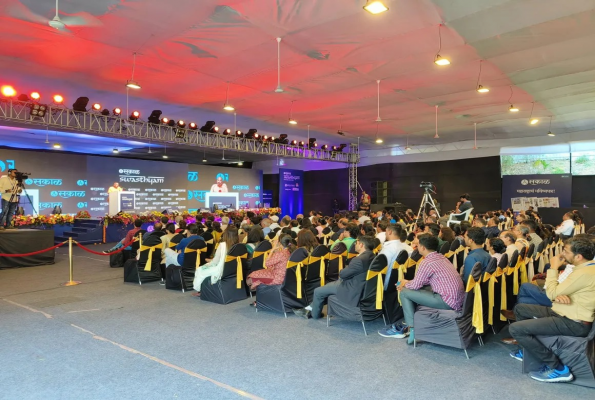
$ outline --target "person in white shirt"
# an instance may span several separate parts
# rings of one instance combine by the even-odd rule
[[[385,231],[386,239],[382,246],[382,249],[379,254],[384,254],[387,258],[388,262],[387,266],[391,266],[387,270],[384,286],[384,290],[387,290],[389,280],[392,269],[392,266],[400,252],[404,250],[408,253],[409,257],[413,253],[413,248],[405,243],[401,242],[400,239],[402,228],[398,225],[391,225],[393,224],[387,226]]]
[[[516,236],[510,231],[504,231],[500,233],[499,238],[503,241],[506,246],[506,253],[508,256],[509,263],[514,253],[514,251],[518,251],[518,249],[515,244],[516,242]]]
[[[362,225],[367,221],[370,221],[370,219],[366,214],[364,211],[359,211],[359,217],[358,222],[361,226]]]
[[[574,221],[574,217],[573,213],[569,212],[565,213],[563,217],[563,221],[561,225],[559,225],[555,231],[555,233],[559,235],[563,235],[569,237],[573,235],[574,231],[575,222]]]
[[[223,178],[219,176],[216,181],[217,183],[212,185],[210,192],[228,193],[228,189],[225,183],[223,183]]]
[[[379,221],[377,224],[376,229],[377,231],[376,238],[380,240],[381,243],[384,243],[386,239],[386,228],[388,227],[389,223],[386,221]]]
[[[272,220],[272,224],[270,226],[271,230],[275,230],[275,229],[280,227],[279,223],[278,225],[279,217],[276,215],[272,215],[268,218]]]

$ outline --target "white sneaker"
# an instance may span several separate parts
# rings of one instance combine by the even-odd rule
[[[312,310],[312,309],[311,305],[309,305],[305,307],[305,309],[311,312]]]

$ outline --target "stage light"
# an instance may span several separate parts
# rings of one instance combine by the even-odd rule
[[[533,125],[537,124],[538,122],[539,124],[539,119],[535,118],[534,118],[530,120],[530,124]]]
[[[116,107],[112,111],[113,116],[120,116],[121,114],[121,109]]]
[[[241,130],[238,130],[235,132],[235,136],[238,138],[243,138],[244,135],[243,134]]]
[[[268,139],[269,142],[275,142],[275,138],[274,136],[270,136]]]
[[[518,108],[511,104],[509,108],[509,111],[512,112],[518,112],[519,110]]]
[[[142,88],[141,87],[140,84],[133,80],[127,80],[126,87],[137,90]]]
[[[374,0],[367,0],[366,5],[362,8],[372,14],[378,14],[384,12],[388,10],[388,6],[384,5],[382,1]]]
[[[341,144],[338,146],[333,146],[332,149],[333,151],[338,152],[342,152],[347,146],[347,144]]]
[[[291,143],[292,146],[296,146],[298,145],[298,141],[296,140],[292,140]]]
[[[16,96],[16,90],[11,86],[6,85],[1,87],[1,92],[4,97],[12,97]]]
[[[192,121],[189,125],[189,128],[192,130],[197,130],[198,128],[197,124],[193,122]]]
[[[175,138],[180,139],[185,139],[186,132],[185,129],[181,128],[179,128],[175,130]]]
[[[226,98],[225,103],[223,107],[224,110],[229,111],[233,111],[236,109],[230,104],[229,103],[229,81],[227,84]]]
[[[316,142],[316,138],[310,138],[308,143],[308,147],[310,148],[314,148],[318,147],[318,144]]]
[[[248,131],[244,136],[245,138],[250,139],[257,139],[259,136],[257,132],[257,129],[252,128],[248,130]]]
[[[55,149],[60,149],[62,147],[60,143],[54,143],[52,147]]]
[[[324,150],[328,150],[328,148],[329,146],[325,144],[326,145],[321,146],[321,149]]]
[[[410,151],[412,149],[408,144],[405,148],[405,151]]]
[[[47,107],[46,105],[38,104],[31,104],[29,105],[30,111],[30,115],[34,117],[42,117],[46,114]]]
[[[488,88],[481,85],[480,84],[477,88],[477,92],[481,93],[485,93],[489,92],[489,89]]]
[[[105,116],[109,116],[110,115],[110,111],[108,109],[104,109],[101,111],[101,115]]]
[[[134,111],[130,114],[129,119],[133,121],[134,121],[138,120],[140,116],[140,112],[138,111]]]
[[[177,124],[179,128],[180,127],[181,128],[185,128],[186,124],[183,120],[179,120]]]
[[[224,110],[229,111],[234,111],[235,109],[234,107],[229,104],[225,104],[223,108]]]
[[[176,121],[174,120],[168,120],[167,122],[167,126],[174,127],[176,125]]]
[[[41,97],[39,93],[37,92],[33,92],[30,94],[30,98],[36,101],[40,100]]]
[[[201,131],[204,132],[216,133],[218,130],[219,129],[215,126],[216,122],[214,121],[206,121],[205,125],[200,128]],[[216,130],[214,129],[217,128]]]
[[[92,107],[93,110],[96,111],[102,110],[100,109],[102,108],[101,105],[99,103],[94,103]]]
[[[147,120],[149,123],[158,124],[160,123],[160,120],[162,112],[161,110],[153,110]]]
[[[58,94],[57,94],[53,96],[53,102],[58,105],[63,103],[64,101],[64,97],[62,95]]]
[[[113,154],[118,154],[119,152],[120,151],[116,148],[115,147],[112,151]]]
[[[230,131],[232,130],[228,128],[223,131],[223,135],[230,135],[232,131]]]
[[[28,102],[30,101],[29,97],[25,94],[20,94],[17,98],[18,101],[24,102]]]
[[[161,123],[166,125],[167,123],[168,125],[169,119],[167,117],[163,117],[161,120]]]
[[[305,147],[306,145],[304,141],[300,141],[299,144],[300,147]]]
[[[287,140],[288,135],[286,134],[280,134],[279,138],[275,139],[274,140],[275,143],[286,144],[290,143],[289,142],[288,138]]]
[[[72,107],[74,111],[82,112],[86,112],[87,111],[86,107],[87,107],[89,101],[89,97],[80,97],[76,99],[77,100],[73,103]]]
[[[261,141],[268,141],[269,138],[268,135],[265,135],[259,138]]]

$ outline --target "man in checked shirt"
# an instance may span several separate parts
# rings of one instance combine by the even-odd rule
[[[418,251],[424,258],[420,264],[413,280],[409,281],[403,280],[397,283],[397,288],[400,292],[400,298],[404,314],[404,321],[399,324],[394,324],[377,332],[383,337],[396,338],[403,338],[408,337],[408,344],[414,344],[414,330],[413,326],[415,307],[419,305],[437,309],[451,309],[459,312],[462,308],[465,294],[462,280],[453,265],[441,254],[437,252],[438,246],[438,238],[427,233],[417,235],[416,241]]]

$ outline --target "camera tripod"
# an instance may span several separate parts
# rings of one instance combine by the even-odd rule
[[[426,206],[430,205],[430,209],[434,209],[436,212],[439,219],[440,215],[438,210],[434,202],[430,192],[430,189],[426,188],[425,187],[425,191],[421,201],[420,208],[417,215],[418,218],[422,218],[423,222],[427,216],[426,210]],[[423,218],[422,215],[422,211],[423,213]]]
[[[7,208],[1,210],[0,217],[0,223],[6,218],[10,207],[10,203],[17,202],[17,211],[18,209],[18,203],[20,203],[21,190],[27,198],[31,206],[32,210],[34,214],[38,214],[34,207],[33,203],[30,197],[27,192],[25,187],[22,181],[18,181],[13,185],[13,189],[9,200],[9,204]]]

